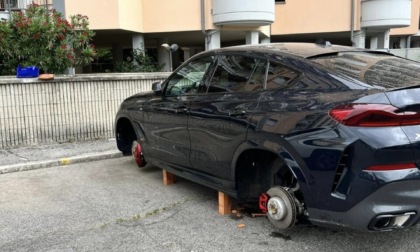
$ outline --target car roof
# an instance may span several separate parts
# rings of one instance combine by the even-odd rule
[[[268,51],[273,52],[277,52],[292,55],[303,58],[309,58],[318,56],[323,55],[334,54],[342,52],[359,52],[370,51],[366,49],[362,49],[348,46],[332,45],[328,43],[323,44],[313,43],[271,43],[269,44],[247,45],[228,47],[216,50],[221,52],[226,51],[238,50],[239,51],[246,51],[248,50],[266,52]]]

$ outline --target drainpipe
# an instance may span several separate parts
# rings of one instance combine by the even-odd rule
[[[201,30],[205,37],[205,48],[206,52],[208,50],[208,46],[210,42],[209,40],[209,36],[207,34],[205,30],[205,0],[201,0]]]
[[[350,39],[353,47],[355,44],[353,40],[354,34],[354,14],[355,16],[354,0],[351,0],[351,39]]]
[[[5,0],[5,3],[7,7],[6,10],[8,11],[9,17],[9,22],[12,18],[11,7],[11,1],[9,0]]]
[[[405,58],[408,58],[408,52],[411,47],[411,37],[413,36],[408,36],[407,38],[406,45],[405,54]]]
[[[209,47],[211,40],[213,34],[219,32],[219,30],[215,30],[207,33],[205,29],[205,0],[201,0],[201,28],[202,32],[205,36],[205,50],[207,51]]]

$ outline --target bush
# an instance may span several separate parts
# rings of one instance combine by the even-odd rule
[[[10,20],[0,22],[0,64],[2,64],[0,72],[3,75],[8,74],[12,75],[16,73],[16,67],[19,65],[23,67],[32,66],[38,66],[42,72],[61,74],[68,68],[78,65],[84,66],[89,64],[94,60],[95,54],[95,47],[90,43],[94,34],[89,28],[89,24],[88,17],[80,15],[71,16],[69,22],[63,18],[62,14],[54,10],[48,10],[43,7],[33,3],[28,8],[25,12],[14,12]]]
[[[151,56],[147,55],[146,51],[142,44],[141,48],[133,49],[133,50],[130,57],[125,61],[116,63],[115,70],[115,72],[157,72],[161,70],[164,66],[164,64],[157,64]]]

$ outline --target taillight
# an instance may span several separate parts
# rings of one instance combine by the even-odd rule
[[[395,164],[381,165],[371,166],[366,169],[366,171],[390,171],[397,170],[412,169],[417,168],[416,164],[414,163],[408,163],[404,164]]]
[[[398,126],[415,125],[420,125],[420,114],[416,112],[408,111],[402,112],[398,112],[398,108],[391,105],[381,104],[347,104],[345,105],[341,105],[333,109],[329,112],[330,116],[342,124],[349,126],[378,127]]]

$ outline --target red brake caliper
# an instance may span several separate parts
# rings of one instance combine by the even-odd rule
[[[132,150],[132,154],[135,159],[136,164],[140,167],[143,167],[145,164],[142,151],[141,145],[136,141],[134,141],[133,144]]]
[[[269,199],[269,196],[267,194],[263,193],[262,193],[259,199],[259,207],[261,211],[265,214],[267,213],[267,203]]]

